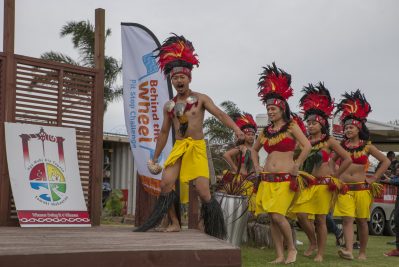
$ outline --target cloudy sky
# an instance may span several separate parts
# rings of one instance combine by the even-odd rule
[[[69,38],[59,38],[59,32],[63,24],[69,21],[90,20],[94,22],[94,8],[104,8],[106,13],[106,27],[112,29],[112,35],[106,42],[106,54],[121,60],[120,22],[136,22],[148,27],[162,41],[172,32],[181,34],[193,42],[200,59],[200,67],[193,72],[192,89],[210,95],[217,105],[225,100],[230,100],[238,104],[240,108],[255,115],[266,111],[257,98],[257,83],[262,67],[274,61],[282,68],[292,75],[293,80],[294,96],[288,101],[293,111],[298,110],[298,102],[301,88],[308,83],[323,81],[337,100],[343,92],[360,88],[365,94],[374,109],[369,118],[384,122],[399,118],[399,88],[396,80],[399,73],[399,0],[248,0],[247,1],[215,0],[188,1],[180,0],[157,1],[153,0],[134,1],[130,0],[73,0],[65,1],[43,0],[16,0],[16,30],[15,53],[39,58],[41,53],[52,50],[62,52],[77,57]],[[105,116],[104,131],[124,132],[124,120],[122,100],[111,105]],[[3,22],[3,5],[1,5],[0,19]]]

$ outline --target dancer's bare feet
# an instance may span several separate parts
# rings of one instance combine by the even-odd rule
[[[315,262],[322,262],[323,260],[323,256],[318,254],[317,254],[314,259]]]
[[[176,225],[172,224],[168,226],[164,231],[165,232],[180,232],[181,230],[180,225]]]
[[[315,244],[310,244],[306,251],[304,252],[304,256],[308,257],[312,255],[313,253],[317,251],[317,245]]]
[[[362,260],[367,260],[367,258],[365,253],[360,253],[358,257],[357,258],[357,259]]]
[[[288,250],[287,259],[286,257],[285,264],[290,264],[296,262],[297,250],[295,249],[291,250]]]
[[[164,232],[168,226],[169,224],[169,219],[167,215],[165,215],[161,222],[159,226],[158,226],[153,230],[156,232]]]
[[[284,263],[284,257],[277,257],[276,259],[268,263],[271,264],[279,264]]]
[[[204,223],[202,218],[198,223],[197,228],[198,226],[198,230],[200,230],[202,232],[206,231],[205,230],[205,228]]]
[[[153,229],[155,230],[153,231],[158,232],[165,232],[167,227],[159,226]]]
[[[354,258],[352,252],[348,251],[344,249],[340,249],[338,252],[338,255],[342,258],[348,260],[353,260]]]

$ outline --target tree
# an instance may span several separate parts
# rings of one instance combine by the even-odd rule
[[[79,61],[74,60],[69,56],[59,52],[52,51],[43,53],[41,56],[42,59],[50,60],[84,67],[95,67],[94,60],[94,50],[95,28],[89,21],[80,21],[78,22],[72,21],[63,26],[60,32],[60,37],[71,36],[72,38],[73,46],[78,50],[79,56]],[[109,103],[121,97],[123,91],[122,86],[116,85],[116,81],[122,69],[122,67],[118,60],[109,56],[105,56],[104,71],[104,112],[105,112]],[[111,34],[111,30],[107,28],[105,35],[105,41]]]
[[[228,164],[224,161],[222,156],[234,143],[234,132],[229,128],[225,126],[218,120],[215,117],[211,116],[204,121],[205,136],[208,140],[211,153],[212,157],[213,164],[215,171],[216,175],[221,175],[222,171],[229,168]],[[220,105],[224,112],[231,116],[236,113],[243,113],[237,106],[234,102],[230,101],[223,101]]]
[[[220,145],[231,144],[234,142],[234,135],[233,131],[229,128],[225,126],[218,120],[214,116],[207,118],[204,122],[205,135],[211,145],[216,145],[216,144]],[[220,105],[224,112],[231,116],[236,113],[242,113],[242,112],[233,101],[223,101]]]

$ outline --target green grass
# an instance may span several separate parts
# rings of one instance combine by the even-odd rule
[[[345,260],[340,258],[337,253],[338,249],[335,245],[335,237],[331,234],[328,235],[327,245],[323,263],[316,263],[313,261],[313,257],[307,257],[303,256],[303,252],[307,248],[308,242],[304,232],[297,231],[297,239],[303,242],[305,244],[297,246],[298,252],[297,260],[294,266],[372,266],[386,266],[390,267],[399,266],[399,257],[385,257],[383,253],[395,248],[394,246],[385,244],[386,242],[394,240],[394,237],[384,236],[370,236],[369,239],[367,251],[367,261],[360,261],[356,259],[359,250],[354,250],[355,260],[351,261]],[[242,262],[242,266],[246,267],[271,266],[283,266],[280,264],[276,265],[267,263],[275,259],[274,249],[266,248],[262,249],[250,247],[245,245],[241,247]]]

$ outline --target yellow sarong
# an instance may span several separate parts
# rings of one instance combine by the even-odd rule
[[[295,196],[295,192],[291,191],[290,186],[290,181],[278,182],[273,182],[261,181],[256,195],[256,206],[255,215],[258,215],[262,213],[277,213],[286,216],[287,212],[293,201]],[[269,173],[272,174],[278,175],[281,173]]]
[[[178,159],[182,159],[181,163],[180,172],[180,197],[181,203],[188,203],[189,199],[188,192],[189,194],[189,181],[190,181],[199,177],[209,178],[209,173],[208,160],[206,150],[206,145],[205,140],[195,140],[190,137],[180,140],[176,140],[171,152],[168,157],[164,164],[164,168],[174,165]]]
[[[301,191],[295,202],[295,204],[291,207],[290,212],[295,213],[302,213],[323,215],[327,215],[334,207],[338,192],[337,188],[339,187],[340,183],[338,179],[331,176],[325,176],[321,177],[315,178],[316,182],[311,186]],[[330,191],[330,184],[334,184],[336,189],[331,189],[334,191]]]
[[[333,216],[344,216],[356,218],[365,218],[370,219],[370,209],[373,202],[373,196],[371,190],[361,190],[357,191],[348,191],[345,195],[340,194],[336,203]],[[348,184],[362,184],[362,182],[358,183],[345,183]]]

